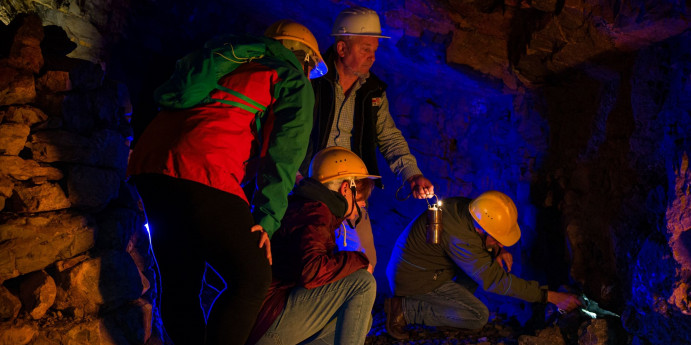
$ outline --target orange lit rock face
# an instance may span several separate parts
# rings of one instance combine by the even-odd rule
[[[677,279],[673,294],[669,297],[668,302],[674,305],[687,315],[691,315],[691,289],[687,281],[691,276],[691,197],[689,194],[689,186],[691,186],[691,171],[689,168],[689,160],[688,151],[684,153],[674,170],[675,177],[674,186],[674,194],[666,213],[667,229],[670,236],[669,244],[671,246],[674,259],[679,265],[677,272]]]
[[[623,53],[632,52],[680,34],[691,27],[691,21],[682,17],[669,19],[668,15],[682,10],[671,3],[666,4],[653,1],[645,1],[641,4],[621,3],[619,8],[613,8],[608,4],[598,0],[568,1],[562,3],[555,1],[503,1],[448,1],[446,9],[457,28],[447,50],[447,63],[467,65],[473,69],[500,79],[513,89],[518,79],[526,85],[538,86],[546,82],[548,77],[571,69],[583,68],[595,61],[611,59]],[[647,11],[641,9],[647,7],[655,10]]]
[[[100,66],[87,61],[53,57],[49,66],[45,66],[40,45],[43,38],[43,26],[38,16],[19,16],[12,25],[14,36],[8,58],[0,59],[0,282],[0,344],[27,344],[32,341],[70,343],[78,340],[94,344],[146,343],[152,334],[152,298],[149,289],[153,275],[150,264],[146,235],[132,236],[144,230],[142,213],[124,181],[129,131],[123,105],[128,103],[118,84],[105,78]],[[129,315],[126,321],[120,315]]]
[[[32,318],[37,320],[42,318],[55,301],[56,293],[56,287],[54,279],[44,271],[36,271],[27,276],[20,286],[20,296],[22,300],[22,304]]]
[[[38,16],[30,16],[23,19],[23,22],[15,34],[13,44],[12,44],[7,62],[9,66],[35,74],[38,74],[44,63],[42,54],[40,44],[44,37],[42,21]]]

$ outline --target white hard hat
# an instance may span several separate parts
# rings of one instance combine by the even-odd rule
[[[387,36],[383,36],[379,19],[379,17],[374,10],[368,8],[357,6],[349,8],[339,13],[334,23],[331,36],[367,36],[383,38],[391,38]]]

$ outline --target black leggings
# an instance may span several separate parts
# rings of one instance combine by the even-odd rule
[[[223,344],[244,344],[251,330],[271,281],[271,269],[265,254],[265,249],[258,247],[260,233],[249,231],[254,222],[247,203],[239,197],[195,182],[154,174],[135,176],[133,179],[142,198],[148,218],[153,248],[161,273],[162,286],[161,311],[163,322],[167,333],[176,345]],[[225,280],[229,288],[214,303],[206,327],[200,303],[201,282],[207,261]]]

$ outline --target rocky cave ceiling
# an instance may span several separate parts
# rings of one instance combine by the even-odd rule
[[[421,50],[409,57],[412,61],[434,57],[445,60],[450,65],[498,78],[510,89],[541,84],[555,74],[574,69],[601,71],[602,67],[616,67],[620,56],[682,33],[691,27],[688,15],[688,1],[667,1],[645,0],[625,1],[603,0],[463,0],[407,0],[403,1],[364,1],[358,3],[378,9],[384,14],[385,28],[391,31],[394,44],[417,39],[414,43]],[[343,5],[336,1],[270,2],[207,1],[203,3],[180,1],[140,1],[118,0],[81,1],[59,0],[5,0],[0,8],[0,19],[6,24],[19,12],[38,12],[46,23],[63,27],[78,47],[71,55],[96,61],[106,60],[110,48],[124,40],[135,40],[134,35],[146,34],[130,28],[143,26],[136,21],[146,20],[153,34],[175,33],[186,20],[199,32],[209,31],[226,17],[234,19],[239,11],[250,15],[243,20],[265,21],[269,17],[290,16],[318,28],[327,28],[330,16],[323,13],[336,11]],[[209,28],[200,27],[191,17],[204,17]],[[438,49],[435,55],[429,48]]]

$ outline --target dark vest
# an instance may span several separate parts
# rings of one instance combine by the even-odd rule
[[[363,160],[370,174],[379,175],[376,156],[376,115],[380,108],[381,98],[386,88],[385,84],[370,71],[370,75],[356,93],[351,141],[351,150]],[[325,57],[329,70],[325,76],[311,80],[315,95],[314,121],[307,155],[300,170],[304,176],[308,176],[309,164],[314,154],[326,146],[335,117],[335,95],[336,71],[334,63],[333,47],[327,50]],[[382,189],[381,179],[376,179],[376,185]],[[373,104],[378,99],[378,104]]]

